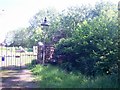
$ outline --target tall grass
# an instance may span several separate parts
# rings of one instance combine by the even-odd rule
[[[118,80],[114,78],[116,77],[110,75],[108,76],[99,76],[95,78],[92,78],[92,79],[89,77],[87,77],[79,73],[80,74],[75,74],[71,72],[72,73],[68,73],[62,70],[57,67],[56,67],[49,65],[47,66],[37,65],[35,66],[30,68],[33,73],[35,76],[37,81],[39,81],[39,84],[41,88],[117,88],[118,86],[117,81]]]

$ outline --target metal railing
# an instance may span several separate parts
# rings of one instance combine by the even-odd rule
[[[20,50],[19,47],[10,47],[0,46],[0,59],[1,57],[0,63],[0,67],[6,67],[11,66],[20,67],[32,62],[32,60],[37,59],[37,53],[35,53],[32,51],[30,51]]]

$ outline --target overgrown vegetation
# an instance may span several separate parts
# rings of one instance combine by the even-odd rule
[[[49,65],[47,66],[38,65],[34,66],[31,66],[30,68],[35,76],[37,81],[39,81],[40,88],[117,88],[118,86],[117,79],[116,77],[118,76],[114,76],[114,78],[112,75],[104,76],[105,75],[101,76],[97,76],[96,78],[88,77],[85,76],[79,73],[74,73],[72,72],[68,73],[60,69],[60,68]]]
[[[47,13],[46,14],[44,10],[40,10],[30,21],[30,26],[26,28],[10,34],[14,36],[10,42],[12,42],[9,46],[19,45],[17,46],[22,45],[26,47],[32,47],[33,45],[37,45],[38,42],[41,41],[43,42],[44,38],[43,32],[39,24],[43,20],[46,15],[50,24],[50,26],[48,32],[47,30],[47,34],[46,43],[52,43],[55,47],[55,51],[54,58],[58,62],[60,58],[57,57],[62,56],[63,56],[62,61],[62,63],[58,63],[58,66],[59,66],[64,70],[69,72],[73,72],[75,71],[81,73],[80,75],[70,74],[66,74],[66,72],[63,72],[58,70],[54,67],[49,66],[47,67],[37,66],[33,69],[32,69],[35,74],[39,77],[38,79],[42,78],[41,85],[41,87],[93,87],[91,86],[98,87],[117,87],[116,83],[116,79],[118,74],[118,65],[120,62],[118,55],[119,38],[118,36],[119,34],[118,29],[118,16],[117,5],[107,2],[100,2],[95,5],[95,7],[85,6],[75,7],[71,7],[59,13],[53,9],[48,9]],[[88,77],[94,77],[93,79],[89,79]]]
[[[118,44],[119,40],[118,35],[118,30],[117,15],[117,11],[116,11],[114,6],[109,6],[111,5],[107,3],[105,7],[100,7],[103,8],[99,11],[99,15],[95,17],[91,20],[90,21],[86,19],[82,23],[80,22],[76,25],[75,30],[72,32],[71,37],[69,37],[61,39],[60,40],[56,45],[55,57],[56,56],[62,55],[65,57],[61,60],[63,60],[63,62],[61,65],[62,68],[66,70],[72,71],[73,70],[79,70],[82,74],[94,76],[96,75],[107,74],[118,74],[118,65],[119,61],[118,56]],[[94,10],[95,12],[97,11],[95,10]]]
[[[118,32],[117,21],[115,22],[109,18],[96,17],[93,21],[87,22],[89,21],[85,21],[81,24],[79,24],[75,31],[71,34],[73,34],[72,37],[65,39],[64,38],[59,41],[56,46],[56,56],[59,55],[63,55],[65,56],[64,60],[64,64],[65,68],[69,68],[69,70],[76,69],[80,70],[83,73],[88,74],[86,75],[95,74],[99,72],[102,73],[110,73],[117,72],[118,54]],[[99,21],[101,22],[98,22]],[[63,65],[62,66],[63,68]]]

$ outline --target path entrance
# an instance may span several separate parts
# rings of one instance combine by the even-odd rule
[[[35,80],[31,72],[30,71],[29,69],[28,71],[26,64],[28,64],[32,62],[32,60],[36,59],[37,58],[37,54],[36,54],[32,51],[25,51],[18,48],[20,47],[9,47],[1,46],[0,49],[0,89],[3,88],[38,88],[38,84]]]
[[[7,70],[6,68],[6,70],[2,70],[0,73],[1,82],[0,83],[1,87],[0,88],[39,88],[39,86],[37,81],[35,81],[35,79],[31,72],[29,71],[31,70],[26,69],[28,68],[24,66],[23,68],[22,66],[22,68],[18,70],[18,69]]]

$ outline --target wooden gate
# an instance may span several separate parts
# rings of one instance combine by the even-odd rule
[[[37,59],[37,53],[35,53],[31,47],[31,49],[25,48],[20,47],[22,46],[16,47],[12,47],[0,46],[0,58],[1,58],[0,62],[0,66],[1,68],[0,69],[6,69],[4,68],[10,69],[15,68],[15,67],[20,69],[21,67],[27,65],[25,64],[31,63],[32,60]]]

